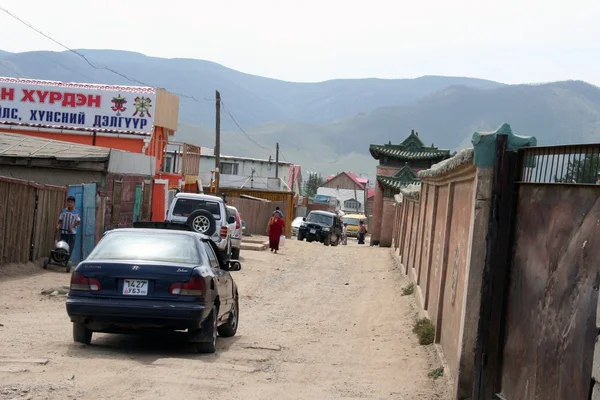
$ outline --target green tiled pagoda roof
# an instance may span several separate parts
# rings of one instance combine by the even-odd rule
[[[420,184],[419,179],[408,181],[400,178],[380,175],[378,175],[377,180],[381,185],[387,188],[395,190],[400,190],[401,188],[416,184]]]
[[[402,160],[419,160],[438,159],[448,157],[450,156],[450,150],[435,150],[414,152],[403,150],[400,146],[378,145],[370,145],[370,153],[375,159],[379,159],[381,156]]]
[[[418,136],[418,133],[413,132],[400,144],[394,145],[390,143],[382,145],[375,144],[371,144],[369,148],[371,154],[375,159],[379,159],[382,157],[386,157],[398,160],[440,160],[450,157],[450,150],[441,150],[434,146],[425,146]]]

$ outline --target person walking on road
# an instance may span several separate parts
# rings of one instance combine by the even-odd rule
[[[361,220],[359,223],[358,234],[358,244],[365,244],[365,237],[367,233],[367,230],[365,224],[364,226],[364,221]]]
[[[76,229],[81,221],[80,217],[75,207],[75,197],[69,196],[67,199],[67,207],[62,210],[59,216],[57,226],[57,230],[60,230],[60,234],[61,240],[66,242],[69,246],[69,253],[68,260],[72,256],[76,237]]]
[[[271,252],[277,254],[279,248],[280,238],[284,231],[285,223],[280,214],[281,213],[275,212],[269,222],[267,229],[267,233],[269,237],[269,247]]]
[[[281,211],[279,206],[277,206],[273,214],[278,213],[280,215],[281,219],[284,219],[284,215],[282,211]]]

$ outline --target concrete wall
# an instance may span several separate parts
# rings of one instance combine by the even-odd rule
[[[591,400],[600,400],[600,335],[598,335],[596,340],[594,354],[592,377],[593,391]],[[598,332],[600,332],[600,295],[598,301],[595,324]]]
[[[394,214],[390,217],[384,212],[381,237],[381,244],[387,243],[387,232],[393,233],[390,241],[404,271],[415,285],[415,294],[422,316],[429,318],[436,327],[435,345],[442,359],[446,361],[447,374],[454,383],[454,398],[461,399],[468,398],[471,394],[474,372],[474,358],[481,297],[481,284],[486,246],[486,238],[491,182],[491,171],[473,166],[473,149],[467,149],[460,152],[454,157],[419,173],[422,186],[413,186],[402,190],[401,195],[395,197]],[[392,221],[390,226],[385,225],[388,219]]]
[[[127,152],[115,149],[111,149],[109,158],[108,169],[108,173],[154,176],[156,169],[156,159],[155,157],[137,153]]]

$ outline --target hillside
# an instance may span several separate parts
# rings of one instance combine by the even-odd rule
[[[433,143],[439,147],[455,150],[468,146],[473,132],[493,130],[508,121],[516,134],[537,136],[540,145],[600,142],[600,89],[579,80],[538,85],[517,85],[488,90],[478,90],[462,86],[451,87],[406,106],[383,108],[330,123],[318,125],[289,122],[266,123],[247,131],[253,139],[263,145],[268,144],[274,148],[274,143],[279,141],[289,159],[302,160],[314,170],[328,172],[349,169],[361,172],[373,172],[375,163],[368,154],[368,144],[373,143],[401,142],[412,129],[417,129],[427,145]],[[260,157],[270,153],[253,144],[237,131],[227,133],[224,149],[233,152],[243,151]],[[180,137],[193,140],[193,136],[189,134],[190,126],[180,132]],[[203,141],[212,141],[212,130],[201,136]]]
[[[214,146],[214,88],[220,89],[225,106],[222,116],[222,153],[265,158],[275,155],[275,142],[281,143],[282,159],[302,164],[305,170],[314,170],[325,174],[346,170],[373,174],[375,163],[367,151],[370,143],[400,142],[413,129],[418,130],[425,143],[456,150],[467,145],[475,130],[491,130],[508,121],[516,134],[535,135],[540,144],[550,144],[600,141],[600,89],[581,81],[558,82],[541,85],[508,85],[477,79],[428,76],[416,79],[387,80],[375,79],[338,80],[316,83],[292,83],[245,74],[211,62],[199,60],[154,58],[135,53],[106,50],[102,51],[83,51],[96,66],[102,65],[117,70],[144,82],[181,94],[193,95],[198,101],[182,97],[180,112],[180,128],[176,138],[209,147]],[[132,84],[128,80],[101,68],[93,68],[82,59],[71,53],[33,52],[16,54],[0,52],[1,73],[14,76],[13,70],[26,77],[57,80],[99,82],[113,84]],[[240,131],[228,114],[228,109],[249,137]]]
[[[208,61],[187,59],[166,59],[146,56],[138,53],[108,50],[80,50],[96,67],[105,66],[152,86],[162,87],[173,92],[194,97],[197,101],[187,98],[182,98],[180,109],[180,118],[182,122],[213,128],[214,124],[214,104],[215,88],[220,91],[223,101],[241,126],[248,127],[271,121],[293,121],[316,124],[327,123],[362,112],[369,112],[381,107],[405,105],[452,85],[464,85],[483,89],[500,87],[500,83],[477,79],[428,76],[415,79],[384,80],[380,79],[337,80],[315,83],[294,83],[245,74]],[[28,78],[112,84],[137,84],[102,68],[94,68],[80,57],[70,52],[29,52],[16,54],[0,52],[0,62]],[[17,76],[6,67],[0,69],[2,74]]]

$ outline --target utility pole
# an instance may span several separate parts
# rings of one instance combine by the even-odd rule
[[[215,102],[216,110],[216,115],[215,138],[215,188],[216,188],[215,192],[219,194],[220,182],[220,115],[221,99],[219,91],[216,91],[216,98]]]
[[[276,146],[276,158],[275,162],[276,162],[275,176],[276,180],[278,177],[279,159],[279,144],[277,141]]]

